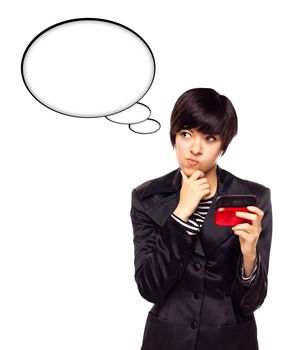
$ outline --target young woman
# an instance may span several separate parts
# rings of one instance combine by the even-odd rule
[[[267,293],[267,280],[272,232],[272,220],[270,190],[260,184],[239,178],[216,165],[218,157],[224,154],[233,137],[237,134],[237,118],[235,110],[229,99],[209,88],[195,88],[187,91],[179,97],[172,111],[170,133],[171,142],[176,152],[179,168],[161,177],[145,182],[132,191],[132,206],[131,213],[134,235],[135,261],[135,279],[141,296],[154,304],[147,317],[141,350],[258,350],[258,343],[254,311],[262,305]],[[215,224],[216,199],[222,195],[245,195],[256,195],[258,205],[247,207],[249,212],[237,212],[236,216],[250,220],[235,226],[219,226]]]

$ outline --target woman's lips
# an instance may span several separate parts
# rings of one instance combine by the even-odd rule
[[[187,159],[189,165],[192,166],[198,165],[200,163],[198,161],[191,159]]]

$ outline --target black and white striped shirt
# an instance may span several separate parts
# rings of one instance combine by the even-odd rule
[[[188,220],[188,222],[186,222],[182,220],[173,214],[171,214],[172,217],[186,228],[186,232],[191,235],[195,235],[200,232],[200,230],[203,224],[208,211],[210,207],[212,202],[212,198],[209,199],[200,201],[198,206],[195,211],[192,215]]]
[[[213,197],[208,199],[200,201],[195,211],[189,218],[187,222],[181,219],[174,214],[171,214],[172,218],[178,222],[185,227],[187,233],[194,236],[198,234],[200,231],[210,207],[213,199]],[[244,264],[242,259],[241,265],[241,269],[240,273],[243,280],[247,282],[250,286],[254,280],[256,276],[257,264],[257,259],[256,259],[254,268],[250,276],[246,277],[245,272]]]

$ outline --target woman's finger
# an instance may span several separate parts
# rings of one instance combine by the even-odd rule
[[[252,233],[254,231],[254,227],[248,223],[242,223],[240,224],[239,224],[233,227],[232,228],[233,231],[240,230],[250,233]]]
[[[251,212],[255,213],[256,214],[262,219],[264,215],[264,212],[259,208],[255,206],[247,206],[247,209]]]
[[[250,213],[246,212],[237,211],[236,214],[236,216],[247,219],[253,221],[257,219],[258,218],[257,214]]]
[[[182,176],[183,183],[187,182],[188,178],[181,169],[180,172]]]
[[[252,242],[254,241],[254,237],[248,233],[242,230],[237,230],[233,232],[235,233],[234,234],[238,236],[243,238],[246,241]]]

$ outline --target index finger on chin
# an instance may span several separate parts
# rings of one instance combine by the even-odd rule
[[[204,174],[201,170],[197,169],[196,169],[194,173],[191,175],[189,179],[193,180],[191,181],[196,180],[203,177],[204,175]]]

